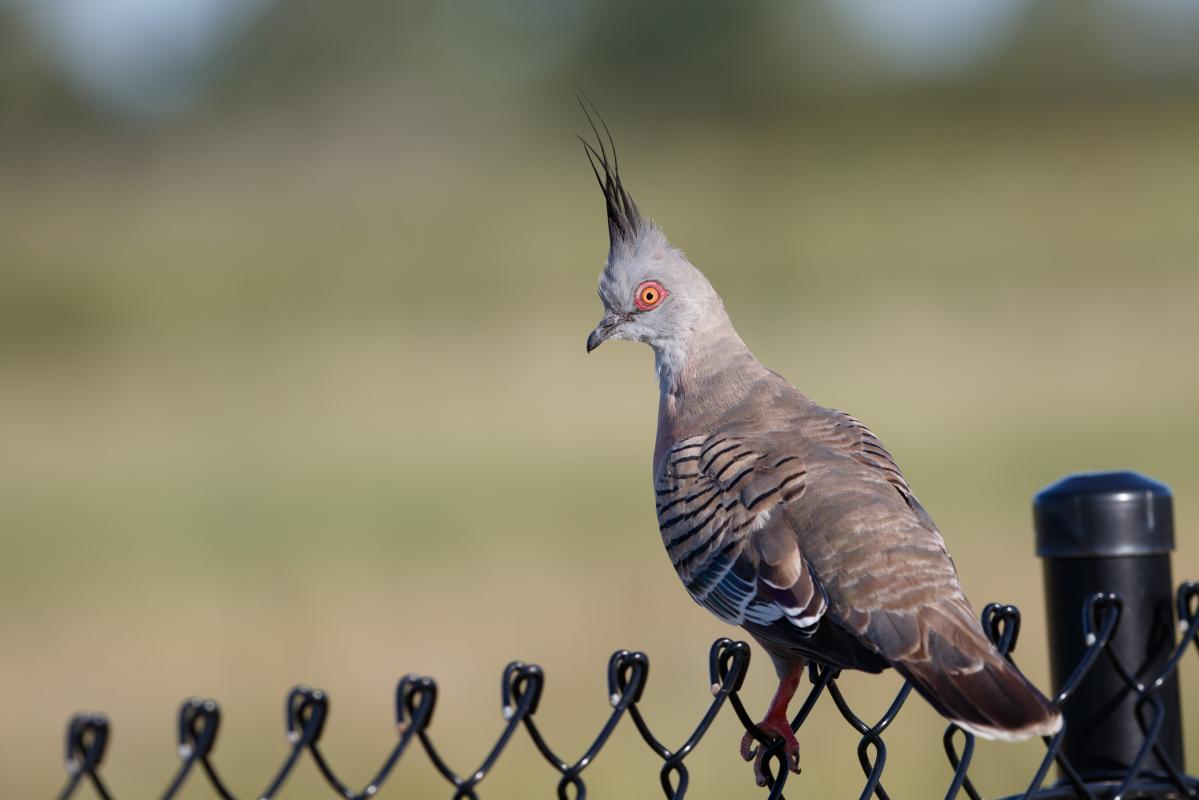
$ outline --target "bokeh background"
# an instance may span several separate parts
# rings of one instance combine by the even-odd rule
[[[607,714],[604,668],[614,648],[646,649],[653,665],[643,708],[661,737],[681,742],[709,699],[705,657],[711,639],[730,633],[687,599],[659,545],[649,480],[656,396],[649,350],[616,344],[585,357],[582,343],[601,311],[593,289],[607,246],[601,200],[574,134],[586,130],[573,94],[585,88],[616,132],[629,189],[721,290],[737,326],[758,355],[823,403],[855,412],[887,442],[945,533],[973,601],[1015,601],[1027,614],[1017,657],[1038,684],[1048,683],[1039,564],[1032,554],[1030,496],[1070,470],[1132,467],[1169,483],[1177,493],[1177,577],[1199,577],[1196,347],[1199,342],[1199,6],[1177,0],[1034,3],[1029,0],[654,3],[530,0],[431,2],[276,0],[0,0],[0,687],[0,779],[5,797],[47,797],[61,785],[61,727],[75,709],[104,709],[114,725],[105,774],[121,797],[153,797],[176,767],[172,714],[186,695],[218,697],[226,712],[216,760],[239,794],[260,791],[285,753],[281,708],[287,687],[305,680],[333,697],[325,750],[350,783],[364,783],[393,741],[390,691],[404,672],[435,674],[443,688],[433,732],[453,766],[470,771],[500,730],[499,673],[510,659],[542,663],[549,681],[538,717],[555,748],[572,757],[583,750]],[[894,725],[886,784],[896,797],[939,797],[948,779],[935,714],[914,701]],[[805,797],[852,797],[861,785],[851,733],[825,702],[803,732]],[[586,775],[595,797],[656,797],[656,762],[626,724]],[[756,796],[728,715],[692,759],[694,798]],[[487,798],[550,797],[555,778],[521,733],[482,789]],[[1020,791],[1041,746],[980,744],[973,775],[988,796]],[[420,754],[403,759],[384,796],[450,796]],[[862,714],[879,714],[898,684],[894,676],[844,678]],[[772,691],[772,672],[759,654],[745,690],[758,711]],[[310,762],[303,763],[286,796],[327,796]],[[1199,675],[1189,662],[1183,672],[1187,720],[1199,721]],[[208,797],[196,775],[186,797]],[[1187,748],[1199,767],[1199,732]]]

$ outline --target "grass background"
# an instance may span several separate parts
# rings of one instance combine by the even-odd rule
[[[442,688],[432,734],[452,766],[470,771],[500,731],[499,672],[513,658],[541,663],[549,678],[538,718],[553,747],[573,759],[606,719],[605,660],[615,648],[645,649],[653,663],[643,709],[661,739],[681,743],[709,700],[705,655],[713,638],[734,633],[693,606],[674,576],[656,533],[649,474],[656,396],[649,350],[616,344],[585,357],[583,340],[601,312],[593,287],[607,247],[600,200],[573,134],[582,128],[566,94],[555,111],[537,117],[443,99],[437,116],[345,107],[294,120],[248,116],[235,124],[197,125],[154,143],[75,142],[0,156],[0,681],[8,690],[0,733],[0,772],[8,797],[45,796],[61,782],[60,736],[71,711],[102,708],[114,726],[104,774],[121,797],[153,796],[176,767],[173,713],[186,695],[215,696],[225,709],[215,762],[240,794],[263,788],[286,751],[280,710],[287,688],[301,680],[326,689],[333,701],[323,747],[346,781],[364,783],[393,741],[390,692],[404,672],[434,674]],[[758,356],[821,402],[857,414],[887,443],[944,533],[973,603],[1016,602],[1026,614],[1017,658],[1040,686],[1048,683],[1039,565],[1032,552],[1030,496],[1071,470],[1133,467],[1169,483],[1176,492],[1176,578],[1199,576],[1199,552],[1192,531],[1199,488],[1197,416],[1199,115],[1189,103],[1118,103],[837,111],[703,125],[601,95],[632,192],[723,293],[735,324]],[[935,714],[914,699],[892,728],[886,786],[898,797],[940,796],[948,780]],[[800,734],[805,769],[793,792],[826,797],[855,797],[861,784],[851,731],[824,701]],[[595,797],[650,797],[658,791],[655,760],[626,722],[584,776]],[[726,713],[690,760],[694,798],[753,796],[750,769],[736,758],[737,724]],[[520,732],[480,791],[488,799],[550,795],[555,778]],[[972,773],[987,796],[1020,791],[1042,748],[980,743]],[[421,754],[402,759],[383,796],[449,796]],[[843,679],[860,714],[880,714],[899,682],[892,675]],[[758,651],[744,693],[756,714],[772,692],[772,673]],[[324,797],[318,774],[305,759],[284,795]],[[1182,667],[1186,718],[1195,719],[1199,677],[1190,658]],[[196,775],[184,797],[207,797]]]

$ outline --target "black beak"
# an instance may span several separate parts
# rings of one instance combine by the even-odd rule
[[[588,337],[586,345],[588,354],[595,349],[610,337],[617,327],[628,319],[627,316],[610,313],[607,313]]]

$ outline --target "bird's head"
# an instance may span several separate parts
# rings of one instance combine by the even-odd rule
[[[622,183],[610,132],[600,119],[600,125],[607,136],[606,146],[585,104],[584,111],[597,138],[596,146],[584,139],[583,143],[605,200],[610,246],[608,256],[599,280],[599,295],[604,307],[604,316],[587,338],[588,353],[607,340],[629,340],[649,343],[660,357],[672,351],[683,351],[695,334],[711,326],[728,322],[720,298],[700,271],[688,262],[684,254],[670,244],[660,227],[642,215]]]

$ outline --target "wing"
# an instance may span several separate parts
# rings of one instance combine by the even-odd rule
[[[798,457],[771,458],[737,435],[696,436],[676,443],[668,452],[656,486],[658,523],[671,561],[691,596],[721,619],[734,624],[768,625],[781,620],[789,621],[800,635],[811,635],[828,605],[826,595],[801,554],[795,535],[776,512],[779,507],[800,497],[806,489],[806,471]]]
[[[1014,739],[1055,733],[1061,726],[1060,713],[993,647],[961,590],[956,569],[933,522],[918,502],[889,454],[874,435],[851,416],[818,408],[807,414],[798,429],[807,448],[810,489],[800,501],[784,505],[783,513],[830,596],[829,618],[899,670],[937,710],[966,729],[986,738]]]
[[[961,591],[956,570],[939,533],[880,440],[853,417],[817,406],[793,389],[772,387],[765,397],[751,398],[729,411],[716,434],[679,440],[664,456],[656,483],[659,524],[671,560],[693,598],[724,620],[745,626],[776,658],[813,657],[834,665],[876,671],[889,663],[897,668],[942,714],[981,736],[1009,738],[1051,734],[1060,727],[1060,714],[991,644]]]
[[[822,459],[818,456],[813,459],[827,464],[839,460],[851,462],[865,469],[847,471],[855,473],[856,479],[873,488],[884,483],[895,491],[921,526],[936,533],[935,524],[915,497],[907,481],[889,452],[875,434],[857,419],[843,412],[816,407],[816,411],[799,418],[798,427],[808,446],[800,449],[827,451]]]
[[[931,629],[937,628],[947,638],[976,640],[982,631],[960,589],[955,566],[934,523],[916,499],[891,455],[872,432],[851,416],[815,406],[796,420],[795,426],[774,439],[777,446],[805,453],[810,489],[800,501],[786,504],[781,511],[830,597],[831,612],[840,625],[858,636],[867,646],[892,661],[928,658]]]
[[[719,617],[734,624],[769,625],[784,619],[801,635],[810,635],[823,616],[890,662],[929,658],[931,629],[939,629],[944,637],[971,643],[955,649],[968,654],[982,632],[959,587],[956,570],[941,537],[888,451],[873,433],[851,416],[817,406],[801,395],[775,392],[752,408],[734,409],[719,433],[680,440],[666,454],[656,485],[659,526],[673,564],[692,597]],[[976,666],[972,656],[962,656],[962,669]]]

